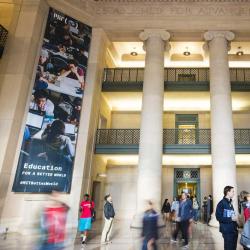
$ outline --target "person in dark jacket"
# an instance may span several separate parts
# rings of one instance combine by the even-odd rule
[[[181,196],[181,199],[179,207],[179,212],[178,217],[179,215],[178,222],[179,220],[178,226],[174,232],[172,236],[172,240],[171,241],[172,243],[176,243],[177,241],[177,236],[180,229],[182,233],[182,237],[184,240],[183,250],[188,248],[188,233],[189,225],[192,220],[193,214],[192,201],[189,199],[187,199],[187,195],[184,191]]]
[[[231,186],[226,186],[224,189],[224,195],[223,199],[219,202],[216,208],[216,219],[219,221],[220,225],[220,232],[221,232],[224,239],[224,250],[236,250],[237,248],[238,231],[237,226],[237,218],[232,203],[232,199],[234,196],[234,188]]]
[[[148,201],[148,207],[146,211],[144,212],[143,221],[142,235],[143,239],[143,245],[142,250],[146,250],[151,249],[157,250],[156,240],[158,239],[158,219],[159,215],[153,208],[153,203],[150,201]]]
[[[170,217],[171,207],[170,202],[169,204],[168,199],[165,199],[165,200],[163,204],[162,209],[161,211],[164,216],[165,220],[169,221]]]
[[[110,240],[110,236],[112,231],[114,216],[115,218],[115,212],[113,206],[112,198],[110,194],[109,194],[104,197],[105,201],[104,210],[105,223],[104,225],[103,232],[102,230],[101,244],[105,244],[112,243]]]

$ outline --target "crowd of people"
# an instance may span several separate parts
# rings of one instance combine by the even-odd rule
[[[207,224],[209,220],[210,214],[214,210],[207,210],[209,199],[212,204],[212,197],[210,194],[208,199],[204,199],[202,208],[199,203],[196,197],[183,192],[180,197],[174,199],[172,203],[165,199],[161,210],[163,217],[166,222],[176,224],[171,234],[171,244],[176,244],[180,238],[183,243],[182,249],[189,249],[189,237],[192,230],[192,222],[196,223],[202,218],[198,216],[198,210],[203,209],[206,214],[203,218],[203,223]],[[65,236],[66,215],[69,209],[67,205],[57,199],[57,193],[53,191],[50,206],[44,206],[42,220],[42,228],[46,236],[43,240],[39,250],[54,249],[63,249],[63,243]],[[238,231],[237,216],[232,203],[234,196],[234,189],[231,185],[224,188],[224,195],[222,199],[218,204],[215,210],[215,216],[220,225],[219,229],[222,234],[224,241],[224,250],[237,250]],[[142,231],[141,235],[143,239],[142,244],[142,250],[157,250],[157,245],[160,213],[157,212],[152,201],[147,201],[147,207],[143,215],[142,224]],[[81,244],[85,245],[88,240],[89,233],[92,228],[92,223],[96,220],[95,204],[91,199],[89,194],[85,194],[83,200],[80,204],[80,216],[78,228],[81,236]],[[104,245],[112,243],[111,236],[115,216],[115,212],[111,195],[107,194],[104,198],[105,201],[103,209],[104,217],[104,224],[101,236],[101,240],[100,244]],[[241,236],[240,242],[245,250],[250,249],[250,192],[245,197],[242,208],[243,208],[244,218],[245,224]],[[181,237],[178,236],[181,231]],[[210,208],[213,206],[210,203]]]

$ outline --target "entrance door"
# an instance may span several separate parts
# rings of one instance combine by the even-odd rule
[[[192,196],[196,195],[198,201],[200,204],[201,199],[200,194],[200,172],[199,168],[177,168],[179,169],[174,169],[174,197],[180,196],[182,192],[186,192]]]

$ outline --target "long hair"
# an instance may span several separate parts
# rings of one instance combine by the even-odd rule
[[[59,120],[55,120],[51,125],[50,129],[48,133],[47,140],[49,142],[54,140],[55,139],[60,135],[64,135],[65,133],[65,125],[63,121]]]

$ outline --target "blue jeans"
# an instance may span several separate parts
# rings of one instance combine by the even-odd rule
[[[143,242],[142,250],[148,250],[147,246],[148,242],[148,240],[144,239]],[[156,250],[157,250],[157,247],[155,242],[153,245],[153,249]]]

